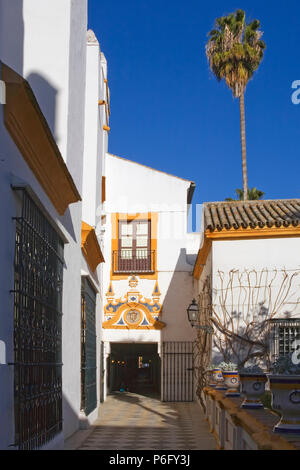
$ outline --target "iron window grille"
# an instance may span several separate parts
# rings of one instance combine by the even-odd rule
[[[272,321],[273,327],[273,351],[275,359],[289,354],[293,352],[298,348],[294,345],[295,340],[300,339],[300,319],[287,319],[283,320],[281,319],[277,319]]]
[[[96,334],[96,321],[95,317],[96,305],[96,294],[87,278],[83,276],[82,280],[81,301],[82,308],[81,309],[82,314],[81,317],[81,408],[88,416],[97,406],[97,378],[96,343],[97,339]]]
[[[21,216],[15,218],[16,224],[15,258],[14,263],[14,387],[15,421],[15,445],[21,450],[28,450],[37,449],[44,445],[62,430],[62,293],[63,271],[63,242],[53,227],[39,208],[25,190],[21,190],[22,204]]]
[[[114,274],[123,273],[133,274],[154,273],[155,271],[155,250],[140,250],[142,251],[137,250],[137,252],[133,254],[125,251],[113,250],[113,270]]]

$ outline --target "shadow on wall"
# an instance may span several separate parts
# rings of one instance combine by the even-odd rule
[[[15,70],[19,74],[23,75],[23,59],[24,37],[23,5],[23,0],[13,0],[13,2],[5,0],[0,0],[0,60],[2,61]]]
[[[188,263],[186,249],[181,248],[179,256],[171,280],[170,279],[168,289],[164,299],[163,306],[162,316],[161,320],[166,323],[166,328],[162,330],[162,341],[190,341],[194,340],[194,332],[189,323],[187,316],[187,309],[189,305],[194,297],[193,276],[192,277],[193,266]],[[162,272],[160,277],[165,274]]]
[[[37,443],[43,441],[45,437],[43,433],[45,422],[41,423],[40,431],[36,432],[35,424],[31,420],[28,428],[28,424],[26,428],[28,433],[23,434],[25,439],[32,437],[31,447],[33,448],[25,450],[63,450],[65,447],[65,441],[79,430],[79,417],[70,404],[67,398],[63,394],[63,412],[62,416],[63,424],[66,420],[73,425],[73,433],[68,435],[66,429],[58,430],[59,422],[59,416],[53,417],[50,424],[55,427],[53,428],[48,425],[48,431],[50,430],[52,436],[48,435],[48,441],[41,445]],[[10,444],[14,443],[16,445],[9,447],[14,450],[20,450],[19,445],[23,451],[22,442],[18,443],[15,438]],[[0,450],[8,450],[5,448],[0,446]],[[39,433],[41,437],[41,441],[39,438]],[[43,406],[43,400],[41,402]]]
[[[14,70],[23,77],[24,47],[24,31],[23,8],[23,0],[14,0],[13,2],[9,2],[6,0],[0,0],[0,61],[4,63]],[[1,172],[5,171],[5,167],[3,168],[2,163],[4,163],[7,157],[4,153],[3,149],[8,149],[14,145],[7,133],[0,132],[0,170]],[[3,106],[1,106],[1,117],[1,127],[3,124]]]
[[[43,204],[47,201],[46,195],[41,191],[35,178],[5,127],[3,114],[4,106],[0,106],[0,194],[1,202],[0,219],[0,226],[7,228],[0,231],[0,258],[5,269],[0,270],[0,296],[1,300],[0,321],[0,343],[5,345],[6,356],[5,363],[0,365],[0,449],[6,449],[15,442],[14,429],[14,368],[6,364],[14,362],[13,336],[14,332],[14,313],[13,296],[10,292],[14,287],[15,226],[12,218],[16,216],[16,207],[13,192],[10,187],[13,177],[18,181],[31,185],[33,190],[37,192]],[[0,61],[6,64],[20,75],[24,77],[24,34],[23,11],[23,0],[0,0]],[[52,133],[55,129],[57,90],[42,76],[37,73],[31,73],[27,79],[35,95]],[[67,398],[63,397],[64,419],[68,429],[79,428],[79,418],[70,405]],[[72,216],[72,206],[61,219],[63,225],[76,242],[76,238]],[[55,212],[51,210],[53,216]]]
[[[65,440],[72,436],[73,434],[79,430],[80,425],[80,421],[78,413],[72,406],[69,401],[65,394],[63,394],[63,426],[64,440]]]
[[[228,319],[223,319],[223,326],[230,332],[245,338],[246,337],[249,341],[243,341],[226,336],[217,331],[213,337],[213,349],[212,364],[219,364],[222,362],[231,362],[239,366],[243,366],[247,362],[259,361],[261,365],[269,368],[275,357],[272,356],[272,343],[274,340],[275,324],[270,329],[269,322],[273,317],[268,308],[267,308],[260,302],[258,314],[260,319],[253,320],[252,316],[248,321],[243,312],[231,311]],[[281,319],[282,321],[292,319],[293,316],[291,311],[285,311]],[[237,322],[241,319],[242,326],[238,326],[233,322]],[[253,346],[251,342],[257,342],[258,346]]]
[[[10,149],[15,153],[15,147],[7,132],[3,132],[4,128],[3,119],[3,110],[4,106],[0,106],[0,198],[1,202],[0,219],[0,226],[6,228],[0,230],[0,256],[2,268],[0,272],[0,296],[1,300],[0,317],[0,341],[2,341],[2,348],[5,348],[5,354],[2,358],[4,362],[0,366],[0,449],[7,449],[9,445],[14,443],[14,405],[13,398],[14,384],[13,367],[6,364],[13,362],[14,355],[13,346],[14,309],[13,302],[13,297],[10,292],[14,285],[14,270],[13,266],[15,237],[15,230],[12,218],[12,211],[14,206],[13,197],[9,191]],[[0,61],[5,63],[21,74],[23,73],[24,25],[23,20],[23,0],[0,0]]]
[[[57,98],[57,90],[43,77],[37,73],[32,73],[26,78],[32,89],[35,95],[44,116],[49,126],[53,136],[56,142],[58,137],[55,133],[56,102]]]
[[[59,144],[59,136],[55,134],[56,124],[57,97],[58,93],[57,89],[53,87],[49,81],[41,75],[37,73],[31,73],[26,79],[31,87],[49,127],[56,143]],[[72,208],[68,207],[61,219],[63,225],[76,244],[78,238],[75,231],[72,216]]]

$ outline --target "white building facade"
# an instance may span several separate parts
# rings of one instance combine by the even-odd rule
[[[257,351],[262,351],[265,360],[272,361],[278,357],[290,353],[296,349],[295,340],[300,337],[300,306],[299,302],[300,274],[300,259],[298,255],[300,244],[300,232],[299,223],[300,209],[299,200],[261,201],[205,203],[203,211],[203,227],[201,244],[194,270],[195,290],[199,302],[201,322],[213,324],[215,330],[212,336],[212,363],[217,364],[223,361],[243,362],[246,357]],[[226,327],[229,334],[245,336],[254,341],[258,341],[262,346],[257,349],[239,341],[237,336],[228,342],[235,347],[227,347],[224,333]],[[222,324],[222,328],[218,330],[218,324]]]
[[[105,295],[102,329],[106,369],[104,381],[106,394],[118,390],[140,391],[145,388],[157,394],[165,401],[189,401],[194,399],[193,380],[193,359],[192,342],[194,338],[192,329],[188,323],[186,310],[191,301],[193,294],[192,265],[189,260],[189,254],[197,252],[198,239],[187,233],[188,205],[191,201],[194,184],[190,181],[184,180],[117,156],[106,154],[106,206],[104,287]]]
[[[95,37],[90,31],[87,37],[87,2],[80,0],[27,0],[10,2],[0,0],[1,118],[0,122],[1,158],[0,174],[1,182],[1,265],[0,376],[0,449],[57,449],[63,447],[64,440],[84,425],[96,419],[100,397],[100,334],[99,327],[102,308],[102,274],[101,215],[104,187],[102,174],[107,143],[108,123],[105,110],[108,106],[108,99],[106,62]],[[106,105],[99,104],[105,95]]]
[[[103,306],[103,255],[104,249],[103,226],[105,222],[105,196],[106,192],[105,167],[105,156],[108,149],[108,141],[110,108],[106,58],[101,50],[100,45],[93,31],[89,29],[87,37],[86,78],[85,103],[85,123],[82,202],[82,246],[83,252],[81,269],[82,289],[82,307],[81,330],[82,334],[81,349],[82,358],[81,363],[81,427],[88,427],[98,416],[99,403],[104,399],[103,384],[104,365],[103,360],[103,352],[101,348],[101,322]]]

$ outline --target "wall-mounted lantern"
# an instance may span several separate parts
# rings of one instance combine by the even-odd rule
[[[198,305],[195,299],[194,298],[192,302],[187,309],[188,320],[193,328],[201,329],[209,334],[213,334],[214,330],[213,329],[210,325],[200,325],[200,310]]]

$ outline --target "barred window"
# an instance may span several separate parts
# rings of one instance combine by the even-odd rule
[[[300,338],[300,319],[288,319],[284,320],[278,319],[272,322],[274,326],[274,338],[273,351],[275,358],[287,355],[295,351],[297,348],[295,345],[295,340]]]
[[[151,248],[151,220],[120,220],[118,228],[119,235],[118,246],[118,250],[113,252],[113,270],[116,274],[118,272],[129,273],[143,273],[154,272],[154,252]]]
[[[15,278],[14,287],[14,372],[15,434],[15,445],[22,450],[29,450],[39,448],[48,442],[62,430],[62,325],[62,293],[63,271],[63,242],[53,227],[43,213],[25,190],[20,190],[21,198],[21,215],[15,218],[16,222],[15,260],[14,265]]]
[[[97,406],[97,379],[96,334],[96,322],[95,318],[96,304],[96,294],[90,283],[86,277],[82,277],[82,284],[81,297],[82,301],[81,332],[81,408],[88,416]]]

